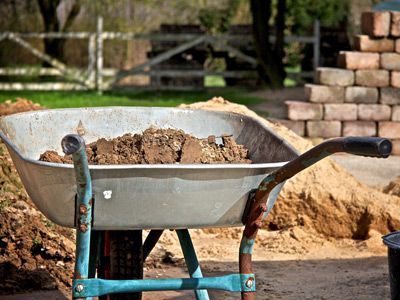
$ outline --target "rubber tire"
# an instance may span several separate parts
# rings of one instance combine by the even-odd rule
[[[127,230],[125,231],[109,231],[110,249],[110,279],[143,279],[143,253],[142,230]],[[117,294],[111,294],[108,296],[110,300],[142,300],[142,292],[137,293]]]

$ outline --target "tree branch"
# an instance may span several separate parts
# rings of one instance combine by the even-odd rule
[[[77,16],[79,15],[81,8],[81,1],[79,0],[75,0],[73,5],[66,19],[65,23],[63,27],[60,31],[64,32],[69,30]]]
[[[57,8],[61,1],[62,0],[37,0],[38,5],[42,16],[45,30],[47,32],[55,31],[55,32],[59,31],[59,27],[60,27],[59,21],[57,17]]]

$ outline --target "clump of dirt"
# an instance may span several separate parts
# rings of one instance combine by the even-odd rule
[[[16,98],[16,101],[14,102],[10,100],[8,100],[0,104],[0,116],[5,115],[22,112],[36,110],[40,110],[44,108],[39,105],[39,104],[34,103],[31,101],[26,99],[20,98]]]
[[[353,176],[330,159],[324,159],[286,182],[275,206],[267,219],[266,225],[269,229],[276,230],[297,226],[311,229],[327,237],[366,239],[370,237],[370,233],[373,229],[383,234],[400,228],[400,216],[398,212],[400,208],[400,198],[395,196],[385,194],[358,182]],[[281,136],[301,153],[312,147],[311,142],[297,135],[282,125],[272,123],[260,117],[254,112],[242,105],[232,103],[222,98],[218,97],[205,102],[200,102],[188,105],[180,105],[184,108],[212,110],[234,112],[254,117]]]
[[[128,134],[109,140],[102,138],[86,146],[87,155],[90,164],[101,164],[105,165],[116,164],[170,164],[179,163],[183,164],[200,163],[204,164],[217,163],[252,163],[248,156],[248,150],[243,146],[236,143],[232,136],[228,135],[222,135],[222,144],[217,144],[215,135],[204,139],[198,139],[180,130],[170,129],[162,129],[150,128],[145,130],[142,134]],[[56,151],[47,151],[40,155],[40,160],[49,162],[64,163],[72,163],[72,156],[60,156]]]
[[[398,196],[400,197],[400,176],[399,176],[392,181],[385,187],[384,186],[383,192],[387,194]]]

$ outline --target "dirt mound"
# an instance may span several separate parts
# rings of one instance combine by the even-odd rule
[[[185,133],[181,130],[169,129],[161,129],[149,128],[141,134],[128,134],[109,140],[103,138],[86,146],[86,150],[89,162],[92,164],[166,164],[183,163],[181,164],[200,163],[206,164],[213,163],[252,163],[248,158],[248,150],[241,145],[236,144],[232,136],[226,135],[222,136],[222,144],[217,144],[215,136],[210,136],[205,139],[199,139]],[[44,161],[62,163],[72,163],[72,156],[60,156],[56,151],[47,151],[40,155],[40,160]]]
[[[353,176],[329,159],[325,159],[312,167],[304,171],[288,181],[280,195],[275,206],[267,220],[267,226],[271,229],[281,229],[296,226],[303,226],[329,237],[365,239],[369,237],[370,230],[375,230],[384,233],[398,229],[400,225],[400,221],[398,212],[400,207],[400,198],[388,195],[359,183]],[[234,112],[250,116],[259,120],[283,137],[301,153],[313,146],[310,142],[298,136],[288,129],[280,125],[272,123],[260,117],[255,113],[244,106],[235,104],[221,98],[214,98],[208,101],[179,106],[185,108],[214,110]]]
[[[36,104],[29,100],[21,98],[16,98],[16,99],[15,103],[10,100],[8,100],[2,103],[0,103],[0,116],[5,115],[22,112],[43,109],[39,104]]]
[[[74,234],[72,230],[57,226],[40,213],[29,199],[25,191],[4,144],[0,141],[0,273],[0,294],[6,294],[30,290],[64,288],[71,286],[74,254]],[[16,103],[10,101],[0,104],[0,116],[25,111],[42,109],[40,106],[24,99],[17,99]]]
[[[14,167],[3,143],[0,143],[0,218],[1,222],[0,229],[0,294],[5,293],[18,292],[35,289],[54,289],[58,287],[63,288],[71,286],[74,254],[74,239],[72,230],[59,227],[50,221],[34,207],[33,203],[28,199]]]
[[[383,192],[387,194],[394,195],[400,197],[400,176],[397,177],[397,178],[392,181],[385,187],[384,186]]]

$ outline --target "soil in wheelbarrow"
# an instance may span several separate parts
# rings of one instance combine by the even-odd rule
[[[202,139],[197,138],[181,130],[171,129],[166,129],[148,128],[141,134],[132,134],[128,133],[116,138],[109,140],[102,138],[94,142],[87,145],[86,150],[90,164],[100,164],[104,165],[117,164],[172,164],[179,163],[183,164],[200,163],[204,164],[219,163],[252,163],[248,156],[248,150],[243,146],[237,144],[231,135],[227,134],[223,134],[219,137],[211,135]],[[71,156],[62,156],[54,151],[47,151],[40,155],[40,160],[50,162],[71,164],[72,160]],[[217,143],[219,139],[222,143]]]

